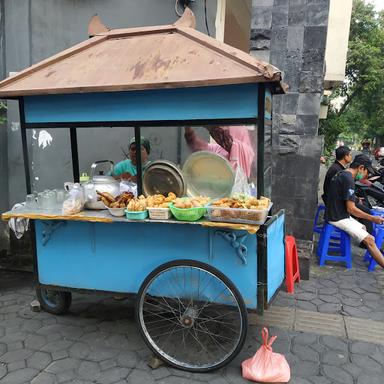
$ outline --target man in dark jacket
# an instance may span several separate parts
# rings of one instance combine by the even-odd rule
[[[322,198],[325,204],[326,204],[329,187],[331,180],[335,174],[342,170],[346,169],[349,163],[351,163],[352,159],[351,149],[346,146],[340,146],[335,150],[336,159],[335,161],[328,170],[325,177],[323,188],[323,193]]]

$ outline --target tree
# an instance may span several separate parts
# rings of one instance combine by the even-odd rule
[[[0,102],[0,124],[4,124],[6,122],[7,118],[6,114],[7,106],[4,102]]]
[[[367,3],[363,0],[354,0],[351,22],[345,80],[341,87],[333,91],[331,98],[341,97],[343,101],[339,111],[331,106],[328,120],[321,121],[320,132],[325,135],[325,144],[327,153],[331,150],[340,134],[361,139],[366,138],[374,138],[378,141],[384,140],[384,14],[376,12],[372,4]]]

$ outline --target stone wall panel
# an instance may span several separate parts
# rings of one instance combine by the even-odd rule
[[[305,19],[306,25],[315,26],[327,26],[328,18],[328,9],[321,3],[317,4],[313,4],[307,6],[305,14]]]
[[[312,72],[308,71],[301,71],[300,75],[299,88],[299,92],[302,93],[317,93],[322,92],[323,88],[323,75],[321,74],[316,74]]]
[[[296,127],[297,131],[297,134],[302,135],[310,135],[314,136],[317,135],[318,131],[319,123],[318,115],[297,115],[297,123]]]
[[[274,7],[256,6],[258,7],[253,7],[252,12],[252,27],[255,28],[271,28],[272,26],[272,8]]]
[[[301,93],[299,95],[298,108],[297,113],[301,115],[319,115],[320,107],[320,102],[321,94],[319,93]]]
[[[316,209],[319,165],[319,159],[322,149],[323,138],[317,135],[319,122],[320,98],[323,92],[324,62],[329,0],[275,0],[272,7],[268,1],[253,1],[256,24],[252,25],[252,37],[254,41],[252,55],[268,57],[266,52],[270,52],[269,61],[283,72],[283,81],[289,85],[288,93],[284,95],[274,95],[273,100],[272,146],[274,155],[271,161],[273,166],[272,185],[272,197],[275,209],[285,208],[286,212],[286,223],[287,233],[292,234],[297,238],[310,240],[312,236],[312,222]],[[262,40],[270,40],[269,49],[267,42]]]
[[[287,26],[288,22],[288,6],[282,6],[278,7],[274,7],[273,9],[272,16],[272,26],[274,27],[283,26]]]
[[[288,21],[288,26],[302,26],[304,25],[305,17],[305,6],[300,6],[302,5],[296,6],[291,6],[291,4],[289,8]]]
[[[306,26],[304,32],[304,49],[318,49],[325,50],[326,42],[327,31],[327,27],[325,26]]]
[[[324,50],[318,49],[308,49],[303,51],[303,68],[301,68],[305,71],[310,71],[317,74],[322,74],[324,70],[324,54],[325,56]]]
[[[287,48],[288,50],[292,50],[297,49],[301,50],[303,46],[304,34],[304,26],[290,26],[288,27]]]

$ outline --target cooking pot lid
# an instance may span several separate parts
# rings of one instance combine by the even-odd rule
[[[150,163],[146,168],[143,175],[143,191],[145,196],[159,194],[167,195],[169,192],[173,192],[179,197],[184,196],[186,191],[183,175],[177,166],[172,162],[165,160],[157,160]]]
[[[199,152],[192,153],[186,160],[182,169],[183,174],[187,184],[187,193],[191,196],[207,196],[213,198],[220,198],[230,195],[234,184],[235,176],[233,169],[228,160],[221,156],[212,152],[206,151],[197,151]]]

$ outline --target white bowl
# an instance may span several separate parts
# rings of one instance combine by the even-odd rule
[[[108,207],[108,210],[112,216],[121,217],[125,215],[125,209],[127,208],[123,207],[125,208],[112,208]]]

